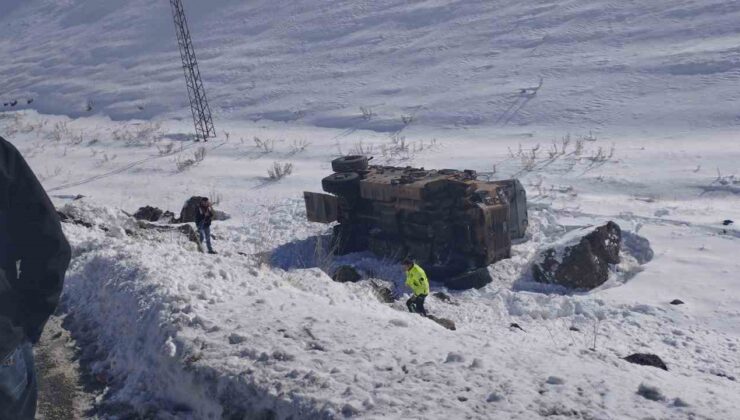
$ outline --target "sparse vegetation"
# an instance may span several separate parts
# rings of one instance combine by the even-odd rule
[[[512,176],[516,177],[529,172],[537,172],[557,162],[562,163],[560,170],[566,172],[573,170],[580,163],[587,163],[585,170],[589,170],[614,160],[616,149],[614,145],[608,148],[601,146],[594,149],[587,148],[585,144],[597,141],[593,133],[589,132],[588,136],[579,136],[574,140],[570,133],[558,140],[553,140],[549,148],[543,152],[542,147],[539,143],[530,148],[525,148],[520,144],[516,150],[509,148],[508,159],[519,162],[518,169]]]
[[[360,109],[361,115],[364,120],[368,121],[372,119],[375,115],[375,114],[371,107],[367,107],[361,106]]]
[[[266,154],[273,152],[275,148],[275,140],[267,139],[262,139],[256,136],[253,139],[255,146],[261,153]]]
[[[113,131],[112,135],[114,140],[119,142],[123,142],[128,146],[151,146],[160,140],[161,140],[164,135],[162,131],[160,123],[152,122],[146,122],[148,123],[136,124],[127,124],[120,128]]]
[[[307,140],[303,139],[299,140],[295,140],[291,143],[290,148],[290,154],[293,155],[298,154],[305,151],[310,145],[310,144]]]
[[[288,162],[284,163],[274,162],[272,167],[268,168],[268,178],[272,181],[277,181],[286,177],[292,174],[294,169],[293,164]]]
[[[57,142],[60,142],[70,134],[70,130],[66,121],[60,121],[55,123],[51,134],[52,139]]]
[[[175,161],[176,167],[178,172],[182,172],[199,164],[204,160],[207,154],[207,151],[205,147],[199,147],[194,153],[192,157],[184,158],[180,156],[176,157]]]
[[[173,152],[175,144],[173,142],[169,142],[162,145],[157,145],[157,148],[160,156],[165,156],[170,154]]]
[[[349,151],[349,154],[356,155],[375,156],[380,163],[389,165],[412,161],[418,153],[435,150],[440,145],[436,139],[428,141],[423,140],[410,142],[406,137],[396,133],[390,135],[388,143],[383,143],[378,145],[366,143],[362,141],[355,143]],[[341,145],[337,145],[339,156],[344,155]]]

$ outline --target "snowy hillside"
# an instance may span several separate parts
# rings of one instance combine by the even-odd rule
[[[740,3],[723,0],[590,1],[448,0],[401,1],[239,0],[184,1],[207,89],[219,118],[293,121],[330,128],[366,128],[392,132],[401,127],[401,116],[412,116],[419,125],[439,127],[502,126],[546,126],[586,131],[617,127],[653,132],[736,126],[740,123],[736,102],[740,99]],[[116,118],[148,118],[165,115],[188,116],[177,49],[167,1],[133,0],[3,0],[0,21],[3,31],[0,41],[0,78],[4,79],[1,99],[34,98],[33,108],[49,114],[82,115],[90,101],[94,110]],[[519,89],[538,85],[541,77],[544,85],[536,98],[520,97]],[[359,118],[361,106],[372,110],[377,116],[368,123]]]
[[[63,224],[75,252],[64,291],[65,324],[80,347],[80,362],[102,388],[92,415],[101,418],[214,419],[288,418],[559,419],[732,419],[740,410],[740,134],[740,2],[716,0],[594,1],[456,1],[184,0],[220,137],[195,144],[168,2],[137,0],[0,0],[0,99],[20,104],[0,109],[0,134],[20,149],[59,208],[79,222]],[[302,191],[318,191],[334,157],[349,153],[370,154],[381,164],[478,170],[482,178],[518,177],[527,189],[531,224],[526,239],[513,245],[512,258],[488,267],[495,281],[479,290],[448,291],[432,278],[432,292],[446,292],[452,300],[429,297],[429,311],[457,323],[455,332],[406,311],[400,266],[365,252],[332,259],[321,244],[331,227],[305,221]],[[604,285],[590,292],[574,292],[534,282],[530,268],[541,250],[573,240],[572,235],[613,219],[624,231],[623,258]],[[129,215],[146,204],[177,212],[192,195],[212,196],[231,219],[213,224],[217,256],[201,254],[182,232],[141,229]],[[329,276],[342,263],[357,266],[365,277],[357,284],[335,284]],[[637,352],[659,355],[669,370],[628,364],[624,357]],[[383,303],[373,291],[373,283],[395,286],[402,295],[395,303]],[[269,179],[269,168],[290,163],[293,173],[280,180]],[[539,86],[536,96],[520,89]]]

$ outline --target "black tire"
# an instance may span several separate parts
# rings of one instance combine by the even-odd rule
[[[453,290],[464,290],[474,288],[478,289],[492,282],[492,278],[487,268],[486,267],[470,271],[469,271],[444,281],[445,286]]]
[[[337,158],[332,161],[332,168],[334,172],[341,173],[364,171],[368,168],[368,159],[366,156],[358,155],[350,155]]]
[[[327,177],[322,180],[322,187],[325,192],[331,193],[340,196],[347,196],[351,197],[359,194],[359,186],[360,178],[358,174],[354,172],[345,172],[343,173],[336,173]]]

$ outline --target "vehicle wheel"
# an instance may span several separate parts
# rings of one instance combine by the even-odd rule
[[[321,186],[326,192],[342,196],[354,196],[360,193],[360,176],[355,172],[344,172],[342,173],[332,174],[321,180]]]
[[[358,155],[349,155],[337,158],[332,161],[332,168],[334,172],[341,173],[354,172],[366,170],[368,167],[368,159],[366,156]]]
[[[478,289],[492,282],[492,278],[487,268],[486,267],[470,271],[469,271],[444,281],[444,283],[449,289],[458,290],[464,290],[474,288]]]
[[[358,174],[354,172],[345,172],[343,173],[336,173],[324,178],[322,181],[322,187],[325,192],[331,193],[340,196],[351,196],[359,194],[359,184],[360,178]]]

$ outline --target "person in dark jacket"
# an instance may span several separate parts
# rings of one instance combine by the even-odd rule
[[[61,228],[60,220],[53,205],[35,176],[16,148],[0,136],[0,420],[25,420],[35,418],[37,392],[32,347],[39,339],[46,322],[57,306],[62,289],[65,273],[70,261],[70,248]]]
[[[210,228],[214,213],[213,209],[208,198],[203,197],[198,208],[195,218],[196,227],[197,227],[201,244],[205,241],[209,254],[216,254],[211,245],[211,237]]]

